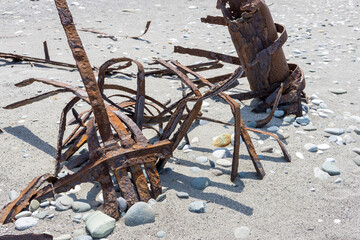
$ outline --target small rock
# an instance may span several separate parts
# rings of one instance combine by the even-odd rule
[[[284,113],[285,114],[283,110],[277,110],[274,112],[274,116],[278,118],[282,117],[283,115],[284,117]]]
[[[200,177],[193,179],[191,182],[191,186],[196,189],[201,190],[205,189],[206,187],[210,185],[210,179],[206,177]]]
[[[127,202],[123,197],[119,197],[118,199],[117,197],[117,200],[120,211],[125,212],[125,211],[127,208]]]
[[[257,125],[256,121],[252,121],[248,123],[247,126],[247,127],[252,128],[256,128],[257,126]]]
[[[148,204],[144,202],[138,202],[129,208],[124,218],[125,220],[125,224],[128,226],[136,226],[144,224],[151,223],[155,222],[155,212],[152,207]]]
[[[158,231],[156,235],[158,238],[162,238],[166,236],[166,232],[164,231]]]
[[[330,92],[338,95],[347,93],[347,91],[343,89],[329,89]]]
[[[218,169],[214,169],[210,171],[212,172],[211,173],[216,176],[220,176],[224,173],[220,170]]]
[[[334,219],[334,223],[338,224],[342,222],[341,221],[340,219]]]
[[[69,234],[65,234],[57,237],[54,237],[53,240],[71,240],[71,235]]]
[[[301,125],[304,126],[308,125],[311,121],[308,117],[304,116],[306,117],[298,117],[296,118],[296,122]]]
[[[17,219],[15,222],[15,229],[20,231],[25,230],[34,226],[37,225],[37,221],[38,222],[35,218],[31,217],[24,217]]]
[[[296,157],[298,157],[300,159],[304,159],[304,157],[302,153],[298,152],[296,152]]]
[[[352,151],[360,155],[360,148],[353,148]]]
[[[344,129],[338,128],[326,128],[323,130],[327,133],[334,135],[340,135],[344,134],[345,130],[344,132]]]
[[[248,227],[244,226],[240,227],[239,227],[234,230],[234,233],[235,239],[245,239],[249,237],[250,235],[250,229]]]
[[[318,150],[318,149],[317,145],[310,143],[308,143],[304,145],[305,149],[310,152],[317,152]]]
[[[43,212],[38,212],[40,213],[35,214],[35,217],[39,219],[43,219],[49,215],[50,211],[41,211]]]
[[[360,156],[358,156],[353,159],[354,163],[358,165],[359,167],[360,165]]]
[[[72,208],[74,212],[85,212],[90,210],[91,209],[91,205],[89,203],[80,201],[74,201],[72,204]]]
[[[341,183],[342,182],[342,178],[338,178],[333,182],[336,183]]]
[[[326,172],[322,171],[319,167],[315,167],[314,170],[314,175],[315,177],[320,179],[321,180],[326,180],[328,179],[330,175]]]
[[[339,169],[334,165],[336,164],[332,161],[326,160],[322,165],[322,170],[326,172],[330,175],[332,176],[335,175],[339,175],[340,173]]]
[[[13,201],[19,197],[19,193],[15,190],[10,190],[9,195],[10,202],[11,201]]]
[[[213,168],[215,168],[215,162],[213,160],[209,159],[210,166]]]
[[[215,149],[214,149],[212,154],[215,158],[220,159],[227,157],[231,155],[230,151],[226,148],[217,148]]]
[[[74,239],[77,240],[92,240],[94,239],[90,236],[86,235],[81,235],[83,236],[78,236]]]
[[[191,143],[195,143],[199,142],[199,138],[198,137],[194,137],[191,141]]]
[[[346,135],[344,137],[344,142],[347,144],[355,143],[357,141],[351,137],[352,136]]]
[[[275,126],[270,126],[272,127],[268,127],[267,130],[267,131],[271,132],[275,132],[279,130],[279,127]]]
[[[177,192],[176,195],[178,198],[185,199],[189,198],[189,194],[186,192]]]
[[[51,219],[56,215],[54,214],[50,214],[46,217],[49,219]]]
[[[88,216],[86,220],[86,227],[89,232],[93,238],[103,238],[111,234],[115,227],[115,223],[116,223],[115,219],[99,211],[95,211],[95,212]]]
[[[272,153],[274,148],[270,146],[265,146],[261,148],[261,152],[265,152]]]
[[[330,149],[330,146],[327,144],[321,144],[317,146],[319,150],[326,150]]]
[[[15,216],[15,218],[16,220],[24,217],[29,217],[33,214],[29,211],[23,211],[19,213]]]
[[[316,131],[317,129],[314,125],[310,124],[306,126],[303,128],[305,131]]]
[[[213,143],[214,146],[219,147],[224,147],[228,146],[231,142],[231,135],[226,133],[224,133],[217,137],[216,138]]]
[[[317,190],[315,188],[311,188],[310,190],[311,192],[315,192]]]
[[[195,201],[191,203],[190,203],[189,207],[189,211],[191,212],[198,213],[205,213],[206,209],[206,203],[203,201]]]
[[[216,165],[217,164],[224,167],[228,167],[232,166],[232,162],[228,160],[224,159],[219,159],[216,161]]]
[[[287,123],[290,123],[294,121],[294,119],[288,116],[284,117],[283,121]]]
[[[161,202],[165,200],[166,198],[166,193],[162,193],[164,194],[160,194],[156,199],[157,202]]]
[[[40,203],[40,207],[44,208],[45,207],[49,206],[50,204],[50,202],[46,200],[47,201],[44,201]]]
[[[198,173],[202,171],[199,167],[190,167],[190,170],[195,173]]]
[[[72,198],[66,195],[64,195],[56,199],[56,203],[55,204],[56,210],[60,211],[64,211],[70,209],[72,206],[72,204],[74,201]]]
[[[200,156],[196,158],[196,161],[200,163],[206,163],[208,160],[208,158],[204,156]]]

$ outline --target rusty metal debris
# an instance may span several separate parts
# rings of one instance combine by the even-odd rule
[[[53,236],[43,233],[45,234],[38,234],[28,233],[30,234],[12,235],[6,235],[0,236],[0,240],[53,240]]]
[[[250,69],[263,60],[263,54],[273,55],[285,41],[282,36],[275,47],[271,44],[259,54],[252,56],[256,59],[250,62],[244,62],[244,56],[239,58],[209,51],[176,47],[175,52],[207,57],[216,61],[186,66],[174,60],[169,61],[157,59],[154,64],[162,65],[163,69],[145,72],[143,65],[139,62],[129,58],[112,58],[98,68],[91,66],[72,19],[66,0],[55,0],[60,19],[68,40],[76,65],[72,65],[51,61],[46,44],[44,42],[45,59],[41,59],[0,53],[0,57],[50,64],[78,69],[86,90],[57,81],[39,78],[30,78],[16,84],[17,87],[24,87],[36,82],[52,86],[58,89],[5,106],[4,109],[12,109],[27,105],[64,92],[70,92],[75,95],[62,111],[57,142],[57,150],[54,174],[47,174],[34,178],[15,200],[4,207],[0,214],[0,223],[7,223],[13,220],[15,215],[28,206],[32,199],[42,200],[61,192],[66,192],[80,183],[98,181],[101,185],[104,198],[102,211],[118,220],[119,215],[112,174],[116,180],[122,195],[130,206],[139,201],[147,201],[160,195],[162,190],[158,170],[163,168],[182,139],[187,139],[187,132],[194,120],[201,119],[235,127],[234,148],[231,173],[231,181],[235,180],[238,175],[240,141],[242,137],[260,180],[264,177],[265,173],[250,137],[248,131],[269,135],[277,141],[287,161],[292,159],[277,135],[245,127],[241,114],[240,105],[224,91],[234,86],[239,78],[255,74]],[[260,96],[266,100],[258,109],[272,106],[272,111],[268,118],[258,121],[258,125],[264,125],[270,120],[278,104],[284,104],[290,99],[290,105],[285,107],[289,113],[299,113],[297,98],[304,87],[303,73],[297,65],[288,64],[289,74],[286,78],[267,86],[268,88],[252,88],[251,92],[232,96],[241,99],[247,99]],[[149,74],[159,76],[170,74],[179,76],[183,91],[183,97],[174,103],[164,104],[145,94],[145,76]],[[229,105],[234,117],[234,124],[223,122],[202,116],[201,107],[203,100],[217,95]],[[132,66],[137,65],[137,89],[135,90],[116,84],[105,84],[106,74]],[[238,68],[232,73],[206,79],[197,72],[222,67],[219,61],[235,64]],[[224,25],[232,21],[225,7],[226,1],[219,1],[218,5],[229,19],[221,17],[207,17],[201,21]],[[78,113],[72,107],[81,99],[90,105],[91,109]],[[157,135],[157,140],[151,144],[141,131],[146,128],[154,130]],[[69,123],[76,125],[71,133],[65,138],[66,123],[70,109],[73,116]],[[78,171],[61,178],[59,174],[65,162],[68,170],[80,166]],[[87,142],[87,152],[79,150]],[[268,56],[265,60],[265,65],[271,65]],[[123,62],[119,68],[110,67]],[[119,97],[127,100],[120,102],[116,101]],[[188,75],[197,78],[191,81]],[[108,90],[112,90],[112,95],[107,95]],[[95,71],[99,75],[96,83]],[[208,90],[200,92],[200,87]],[[76,153],[80,154],[76,157],[71,157]],[[135,99],[128,95],[136,95]],[[284,34],[285,30],[278,27]]]

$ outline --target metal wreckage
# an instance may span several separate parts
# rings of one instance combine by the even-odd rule
[[[114,58],[107,61],[97,69],[92,68],[76,29],[66,0],[55,0],[61,23],[65,31],[76,65],[51,61],[45,44],[45,59],[33,58],[0,52],[0,57],[21,61],[29,61],[78,69],[86,90],[53,80],[38,78],[30,78],[16,84],[17,87],[24,87],[36,82],[52,86],[57,89],[43,94],[8,105],[4,109],[13,109],[42,100],[60,93],[71,92],[75,95],[64,108],[61,114],[54,174],[47,174],[34,178],[22,192],[18,198],[4,207],[0,214],[0,222],[4,224],[13,220],[16,214],[28,206],[32,199],[42,200],[54,196],[55,193],[66,192],[80,183],[98,181],[101,185],[104,201],[102,208],[103,212],[118,220],[119,213],[112,175],[116,178],[121,194],[130,206],[139,201],[147,202],[151,197],[155,198],[161,194],[162,190],[158,171],[163,168],[182,139],[187,139],[187,132],[193,122],[198,119],[203,119],[233,126],[235,134],[231,176],[231,181],[235,180],[238,175],[240,136],[244,142],[260,180],[266,175],[250,137],[248,131],[270,135],[278,142],[287,161],[292,160],[277,135],[246,127],[241,116],[240,105],[233,99],[244,100],[254,98],[263,99],[253,111],[261,112],[272,106],[272,110],[266,119],[257,121],[257,127],[262,127],[270,121],[276,109],[283,109],[286,114],[302,115],[301,99],[306,97],[304,92],[305,82],[302,70],[295,64],[287,64],[282,46],[287,39],[287,34],[284,26],[274,23],[267,5],[261,0],[218,0],[217,8],[221,10],[223,16],[209,16],[201,19],[202,22],[227,26],[237,53],[238,57],[231,56],[199,49],[193,49],[176,46],[174,52],[209,58],[217,61],[185,66],[176,61],[156,60],[156,64],[162,65],[165,69],[146,72],[140,62],[127,58]],[[180,78],[183,90],[183,97],[172,104],[164,104],[145,94],[145,76],[155,74],[159,76],[166,74],[176,75]],[[201,111],[202,101],[216,95],[229,104],[234,118],[234,124],[227,123],[203,117]],[[133,64],[137,66],[137,89],[132,89],[116,84],[105,84],[105,75],[115,73]],[[237,65],[237,69],[232,73],[207,79],[199,75],[199,71],[222,67],[221,61]],[[238,78],[246,76],[252,89],[248,92],[230,95],[223,93],[227,89],[233,87]],[[158,134],[157,142],[150,143],[141,131],[146,128],[154,129]],[[70,124],[76,124],[75,129],[64,139],[67,116],[71,110],[74,117]],[[80,100],[87,102],[92,108],[82,113],[77,113],[72,107]],[[81,166],[78,171],[60,178],[61,167],[66,160],[69,169]],[[116,38],[97,31],[90,31],[102,37]],[[118,92],[110,96],[106,95],[105,90],[110,90]],[[114,102],[115,97],[126,98],[121,102]],[[87,142],[87,151],[78,151]],[[110,67],[119,63],[125,64],[116,68]],[[97,82],[94,73],[99,73]],[[202,93],[199,88],[208,88]],[[197,79],[191,81],[188,75]],[[148,21],[145,34],[150,25]],[[135,101],[130,95],[136,95]],[[77,157],[70,157],[79,152]],[[99,142],[98,135],[102,138]]]

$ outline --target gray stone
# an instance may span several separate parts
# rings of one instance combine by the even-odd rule
[[[190,167],[190,170],[195,173],[198,173],[202,171],[199,167]]]
[[[310,152],[317,152],[318,150],[318,149],[317,145],[310,143],[308,143],[304,145],[305,149]]]
[[[334,175],[338,175],[340,174],[340,170],[336,167],[334,162],[332,161],[326,160],[322,165],[322,170],[326,172],[330,175],[332,176]]]
[[[11,201],[13,201],[19,197],[19,193],[15,190],[10,190],[9,195],[10,202]]]
[[[283,121],[287,123],[291,123],[295,120],[294,119],[288,116],[284,117]]]
[[[196,158],[196,161],[200,163],[206,163],[208,160],[208,158],[204,156],[200,156]]]
[[[45,207],[49,206],[50,204],[50,202],[46,200],[47,201],[44,201],[40,203],[40,207],[44,208]]]
[[[278,118],[282,117],[283,115],[284,117],[284,111],[282,110],[277,110],[274,112],[274,116]]]
[[[319,167],[315,167],[314,170],[314,176],[319,179],[322,180],[326,180],[331,176],[326,172],[322,171]]]
[[[340,135],[344,134],[345,130],[344,132],[344,129],[338,128],[326,128],[323,130],[327,133],[334,135]]]
[[[330,146],[327,144],[321,144],[317,146],[319,150],[326,150],[330,149]]]
[[[206,187],[210,185],[210,179],[206,177],[200,177],[193,179],[191,182],[191,186],[196,189],[201,190],[205,189]]]
[[[71,235],[69,234],[65,234],[57,237],[54,237],[53,240],[71,240]]]
[[[155,212],[152,207],[148,204],[144,202],[138,202],[129,208],[124,218],[125,220],[125,224],[128,226],[136,226],[144,224],[151,223],[155,222]]]
[[[50,211],[44,211],[40,212],[36,214],[35,213],[35,217],[39,219],[43,219],[47,216],[49,215]]]
[[[189,211],[191,212],[198,213],[205,213],[206,209],[206,203],[203,201],[195,201],[191,203],[190,203],[189,207]]]
[[[89,203],[81,201],[74,201],[72,204],[72,208],[74,212],[85,212],[90,210],[91,209],[91,205]]]
[[[355,143],[357,141],[351,137],[352,136],[346,135],[344,137],[344,142],[347,144]]]
[[[55,215],[54,214],[50,214],[46,217],[49,219],[52,219]]]
[[[16,220],[24,217],[29,217],[33,214],[29,211],[23,211],[19,213],[15,216],[15,218]]]
[[[314,125],[310,124],[306,126],[303,128],[305,131],[316,131],[317,129]]]
[[[166,193],[162,193],[164,194],[160,194],[156,199],[157,202],[161,202],[165,200],[166,198]]]
[[[177,192],[176,195],[178,198],[185,199],[189,198],[189,194],[186,192]]]
[[[32,227],[36,225],[38,221],[35,218],[31,217],[24,217],[17,219],[15,222],[15,229],[20,231],[25,230]]]
[[[353,159],[354,163],[358,165],[359,167],[360,165],[360,156],[358,156]]]
[[[347,91],[343,89],[329,89],[330,92],[338,95],[347,93]]]
[[[231,155],[230,151],[226,148],[218,148],[214,149],[214,150],[212,154],[215,158],[220,159],[227,157]]]
[[[75,229],[72,233],[73,238],[75,238],[75,239],[80,236],[85,236],[87,235],[86,230],[85,228],[77,228],[79,229]]]
[[[125,211],[127,208],[127,202],[123,197],[119,197],[118,199],[117,197],[117,200],[120,211],[125,212]]]
[[[308,125],[311,121],[308,117],[304,116],[306,117],[298,117],[296,118],[296,122],[301,125],[304,126]]]
[[[217,164],[224,167],[228,167],[232,166],[232,162],[228,160],[224,159],[219,159],[216,161],[216,165]]]
[[[224,173],[220,170],[218,169],[214,169],[210,171],[212,172],[211,173],[216,176],[220,176]]]
[[[210,166],[213,168],[215,168],[215,162],[213,160],[209,159]]]
[[[257,123],[254,121],[252,121],[248,123],[247,126],[247,127],[252,128],[256,128],[257,127]]]
[[[79,236],[74,239],[76,240],[92,240],[94,239],[90,236],[86,235],[81,235],[83,236]]]
[[[341,183],[342,182],[342,178],[338,178],[333,182],[336,183]]]
[[[158,231],[156,235],[158,238],[164,238],[166,236],[166,232],[164,231]]]
[[[70,209],[72,206],[72,204],[74,201],[72,198],[66,195],[64,195],[56,199],[56,203],[55,204],[56,210],[60,211],[64,211]]]
[[[271,132],[275,132],[278,131],[279,127],[277,126],[270,126],[272,127],[268,127],[267,130],[267,131]]]
[[[250,229],[248,227],[244,226],[240,227],[234,229],[234,233],[235,239],[247,239],[250,235]]]
[[[82,219],[82,220],[86,222],[87,218],[95,212],[90,212],[83,214]]]
[[[116,223],[115,219],[99,211],[95,211],[94,213],[87,217],[86,222],[86,227],[88,231],[93,238],[104,238],[110,234],[111,234],[115,227],[115,223]]]
[[[352,151],[360,155],[360,148],[353,148]]]

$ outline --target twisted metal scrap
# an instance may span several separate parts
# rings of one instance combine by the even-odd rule
[[[145,73],[142,64],[129,58],[116,58],[108,60],[99,68],[97,84],[92,69],[74,25],[71,14],[65,0],[55,0],[56,6],[78,69],[84,83],[86,91],[74,86],[48,79],[30,78],[15,85],[19,88],[37,82],[49,85],[59,89],[8,105],[4,109],[12,109],[36,102],[57,94],[65,92],[72,92],[75,96],[64,108],[61,115],[58,138],[55,171],[54,175],[46,174],[36,178],[23,190],[18,198],[4,207],[0,214],[0,222],[7,223],[34,199],[41,200],[52,196],[56,193],[65,192],[83,182],[96,181],[100,182],[104,198],[103,211],[118,220],[119,215],[114,185],[109,172],[113,172],[122,195],[127,201],[129,207],[138,201],[146,201],[161,194],[161,187],[158,170],[164,167],[167,161],[186,134],[193,122],[197,119],[201,119],[201,109],[202,101],[213,96],[217,95],[223,99],[230,105],[235,121],[233,125],[235,129],[234,149],[231,176],[233,182],[238,175],[240,137],[243,138],[260,180],[265,174],[247,130],[272,136],[277,140],[284,154],[286,160],[290,161],[290,157],[283,144],[276,135],[245,127],[241,116],[239,104],[222,91],[231,87],[238,78],[244,76],[244,71],[241,66],[229,76],[222,76],[211,79],[205,79],[189,67],[184,66],[176,61],[167,61],[158,59],[157,63],[165,67],[167,73],[171,72],[180,78],[183,87],[188,86],[189,92],[183,91],[183,98],[167,107],[155,99],[145,95]],[[111,66],[121,62],[126,62],[125,67],[129,67],[133,63],[138,66],[137,83],[137,89],[133,90],[116,84],[105,84],[105,75]],[[64,141],[67,115],[71,109],[75,118],[70,122],[77,125]],[[158,136],[158,142],[150,144],[142,132],[143,127],[155,130]],[[71,169],[81,165],[81,169],[60,179],[57,174],[61,171],[61,163],[66,161],[67,168]],[[80,99],[91,105],[91,109],[79,114],[72,108]],[[82,152],[75,158],[71,158],[86,142],[88,146],[88,151]],[[126,98],[128,100],[116,104],[113,99],[118,97]],[[120,92],[109,96],[104,93],[107,89]],[[191,82],[187,74],[194,76],[198,79]],[[210,89],[202,93],[199,89],[206,86]],[[135,100],[126,94],[136,94]],[[217,120],[206,118],[207,120],[223,124]],[[102,142],[98,141],[97,132],[99,132]],[[150,185],[150,190],[144,173],[145,171]],[[50,183],[41,188],[45,182]],[[158,125],[158,130],[152,125]],[[190,108],[188,103],[192,103]]]

